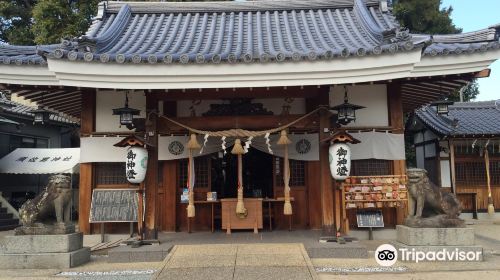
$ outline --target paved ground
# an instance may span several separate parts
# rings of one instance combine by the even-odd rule
[[[154,279],[173,279],[177,280],[188,279],[199,280],[222,279],[261,280],[271,279],[298,280],[318,279],[309,258],[302,244],[282,244],[228,244],[206,245],[179,245],[174,248],[169,257],[165,261],[162,269],[156,274]]]
[[[64,270],[50,269],[0,270],[0,279],[98,279],[102,280],[127,279],[145,280],[152,279],[156,276],[160,279],[191,279],[202,272],[203,280],[216,279],[241,279],[240,276],[245,276],[249,279],[281,279],[311,279],[315,274],[307,275],[296,249],[294,254],[285,253],[289,249],[271,249],[273,245],[283,246],[275,243],[302,243],[307,248],[318,244],[319,231],[284,231],[264,232],[257,234],[246,232],[236,232],[230,236],[222,232],[210,233],[190,233],[160,234],[160,241],[183,245],[190,245],[173,254],[164,262],[146,263],[107,263],[107,256],[92,256],[91,262],[80,267]],[[428,263],[398,263],[388,271],[383,269],[375,263],[372,254],[376,247],[389,240],[360,241],[358,244],[366,247],[371,253],[370,258],[354,259],[312,258],[311,262],[317,272],[319,279],[382,279],[386,280],[401,279],[441,279],[465,280],[476,279],[487,280],[500,279],[500,223],[482,220],[471,220],[468,224],[476,230],[476,243],[483,246],[485,250],[485,261],[478,263],[444,263],[440,262]],[[207,249],[192,245],[202,245],[208,243],[216,243],[221,245],[211,245],[221,250]],[[261,248],[270,254],[256,253],[242,248]],[[4,235],[13,233],[0,232],[0,239]],[[214,253],[221,256],[214,259]],[[190,267],[183,271],[183,266]],[[184,278],[176,277],[182,274]],[[294,277],[287,277],[288,273]],[[304,262],[308,261],[303,257]]]

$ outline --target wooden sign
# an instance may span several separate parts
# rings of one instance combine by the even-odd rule
[[[116,222],[138,222],[138,194],[136,189],[94,189],[92,195],[91,207],[89,221],[91,223]]]
[[[370,227],[368,228],[375,227],[384,227],[384,224],[382,211],[378,210],[374,210],[376,211],[366,211],[358,212],[356,213],[357,219],[357,223],[358,227]]]

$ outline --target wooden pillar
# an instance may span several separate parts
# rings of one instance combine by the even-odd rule
[[[387,94],[389,114],[389,122],[394,134],[404,134],[404,123],[403,106],[401,90],[401,83],[388,83],[387,86]],[[402,175],[406,174],[406,160],[393,160],[393,171],[394,175]],[[407,214],[407,207],[396,208],[396,224],[402,224]]]
[[[455,145],[453,141],[452,140],[448,140],[449,155],[450,171],[451,183],[451,187],[452,193],[456,193],[456,182],[455,163]]]
[[[145,220],[145,239],[157,239],[158,223],[158,219],[157,214],[160,212],[157,210],[158,204],[157,202],[158,198],[158,151],[157,118],[157,114],[150,112],[158,112],[158,101],[155,94],[146,94],[146,134],[147,140],[152,146],[148,150],[148,164],[145,182],[146,201]]]
[[[176,229],[176,214],[177,206],[176,208],[177,194],[177,164],[175,160],[163,161],[163,178],[164,200],[160,203],[164,210],[159,213],[164,216],[163,221],[162,229],[166,231],[174,232]]]
[[[85,234],[91,234],[91,229],[89,221],[90,210],[93,181],[93,167],[92,163],[81,163],[80,166],[79,189],[79,218],[78,222],[80,231]],[[82,93],[82,109],[80,118],[81,122],[80,133],[85,134],[94,132],[95,128],[95,117],[96,95],[96,89],[85,89]]]
[[[329,132],[325,132],[325,128],[330,128],[330,115],[325,111],[321,111],[319,118],[319,147],[320,171],[319,169],[320,181],[321,207],[322,227],[324,236],[335,236],[336,233],[334,211],[334,194],[332,184],[332,180],[329,168],[329,158],[328,154],[329,144],[328,142],[322,142],[321,140],[329,136]],[[322,105],[329,106],[329,96],[330,86],[325,86],[320,89],[318,97],[318,102],[320,106]]]

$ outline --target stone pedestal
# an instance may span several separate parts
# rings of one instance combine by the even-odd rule
[[[15,268],[37,268],[41,269],[50,268],[57,268],[61,269],[74,267],[84,264],[90,260],[90,249],[83,246],[83,233],[72,233],[70,234],[46,235],[25,235],[5,236],[0,246],[0,269]]]
[[[417,251],[426,253],[429,252],[438,252],[443,251],[450,252],[464,252],[459,254],[470,255],[474,254],[480,257],[476,261],[483,261],[483,247],[474,244],[474,228],[414,228],[401,225],[397,225],[396,229],[397,233],[397,241],[392,243],[398,250],[398,254],[401,254],[401,250],[405,248],[407,252]],[[398,260],[403,261],[413,261],[403,259],[399,255]],[[449,260],[452,261],[472,261],[468,259],[466,260]]]

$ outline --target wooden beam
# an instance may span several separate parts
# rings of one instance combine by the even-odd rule
[[[87,234],[91,234],[91,229],[89,221],[90,209],[93,184],[93,163],[80,163],[79,200],[79,228],[82,233]],[[80,129],[81,133],[90,133],[94,132],[95,124],[95,116],[96,94],[95,90],[88,89],[82,95],[83,99],[82,106]]]
[[[482,70],[478,72],[473,76],[476,78],[484,78],[489,77],[491,73],[491,69],[489,68]]]
[[[59,90],[61,91],[57,91],[49,93],[39,93],[35,95],[25,96],[25,98],[31,100],[29,101],[35,102],[42,101],[50,99],[54,97],[57,97],[70,93],[63,90]]]
[[[283,97],[300,98],[298,97],[307,98],[317,97],[319,90],[317,86],[305,86],[303,87],[269,87],[247,88],[239,88],[231,89],[233,88],[210,89],[193,89],[160,91],[156,90],[148,94],[156,95],[158,99],[166,101],[171,100],[196,100],[219,99],[244,98],[270,98]]]
[[[285,116],[277,115],[268,115],[264,116],[233,116],[229,117],[225,116],[196,117],[174,118],[173,119],[178,122],[196,129],[207,130],[218,130],[238,128],[242,128],[250,130],[259,130],[277,127],[293,121],[302,116],[303,115],[289,115]],[[161,133],[168,133],[178,131],[185,131],[185,129],[172,123],[165,119],[160,117],[158,120],[158,128]],[[311,128],[318,127],[313,116],[311,118],[303,120],[294,125],[293,128]]]

